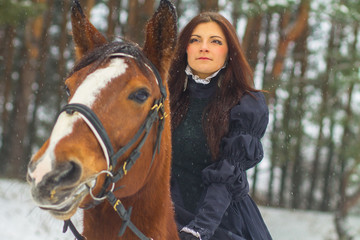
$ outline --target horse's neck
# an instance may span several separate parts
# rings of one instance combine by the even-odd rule
[[[147,183],[140,192],[126,199],[121,199],[127,209],[131,206],[133,207],[131,217],[133,223],[145,236],[153,238],[155,240],[178,240],[177,229],[174,219],[173,207],[171,201],[169,189],[170,177],[171,151],[170,122],[168,119],[165,123],[162,139],[162,143],[168,143],[169,145],[161,144],[161,153],[158,155],[157,164],[152,166],[151,182]],[[101,239],[112,240],[118,239],[135,240],[140,239],[134,235],[128,227],[121,239],[117,237],[122,222],[120,218],[113,208],[107,201],[94,208],[84,211],[84,234],[88,240],[97,240]],[[167,100],[165,104],[168,113],[169,111],[169,104]]]
[[[119,239],[118,235],[122,221],[119,215],[115,212],[113,208],[107,201],[103,203],[94,208],[86,211],[84,211],[84,230],[83,234],[86,236],[87,240],[98,240],[103,239],[112,240]],[[132,212],[131,216],[131,220],[136,227],[141,228],[137,220],[137,208],[139,207],[132,206],[134,210]],[[130,233],[130,229],[128,227],[122,239],[136,239],[138,238],[129,237]],[[147,234],[144,232],[145,236]]]
[[[87,240],[108,239],[117,239],[117,235],[116,231],[117,229],[116,225],[120,222],[119,219],[116,219],[116,213],[110,206],[106,201],[94,208],[84,211],[83,223],[84,227],[83,235],[85,236]]]
[[[171,202],[169,196],[169,192],[165,190],[159,192],[159,189],[167,189],[161,187],[157,184],[147,184],[147,189],[143,189],[139,195],[122,200],[127,210],[131,206],[133,207],[131,216],[131,220],[135,226],[143,232],[143,234],[156,240],[161,239],[177,239],[177,231],[173,216]],[[138,240],[139,238],[134,235],[128,227],[121,239],[117,237],[120,227],[122,223],[121,219],[117,214],[112,206],[107,202],[105,202],[94,208],[84,211],[84,234],[87,238],[87,240],[94,240],[105,239],[109,240],[122,239],[134,239]]]

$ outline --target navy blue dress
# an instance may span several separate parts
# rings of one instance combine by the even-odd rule
[[[268,122],[269,113],[263,94],[259,92],[244,95],[236,106],[231,109],[229,121],[229,132],[222,140],[220,148],[222,157],[216,162],[211,161],[211,156],[202,127],[202,116],[205,108],[211,99],[217,87],[217,76],[206,85],[196,83],[189,77],[188,91],[190,91],[190,100],[188,112],[179,126],[173,130],[173,156],[171,190],[175,208],[176,219],[179,230],[186,227],[200,233],[202,240],[267,240],[272,239],[270,234],[255,203],[248,194],[249,188],[246,174],[246,170],[254,166],[263,159],[263,148],[260,140],[264,135]]]

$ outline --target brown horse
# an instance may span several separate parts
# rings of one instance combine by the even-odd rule
[[[34,200],[39,207],[50,212],[55,217],[69,223],[68,219],[76,212],[79,207],[84,209],[83,226],[83,235],[87,240],[112,239],[178,239],[172,204],[170,197],[171,138],[170,127],[170,118],[165,116],[170,111],[167,95],[168,91],[166,82],[168,70],[176,40],[176,13],[173,5],[168,0],[161,0],[159,7],[146,26],[146,38],[143,50],[131,43],[126,41],[108,43],[102,35],[85,17],[78,1],[74,1],[72,8],[72,20],[73,36],[76,49],[77,63],[65,82],[66,88],[69,96],[68,103],[60,113],[49,138],[41,148],[32,158],[29,164],[27,177]]]

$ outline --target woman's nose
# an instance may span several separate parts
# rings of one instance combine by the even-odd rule
[[[205,42],[203,42],[200,47],[200,52],[208,52],[209,51],[208,44]]]

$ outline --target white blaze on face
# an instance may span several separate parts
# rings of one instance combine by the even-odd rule
[[[113,58],[108,67],[97,70],[86,77],[82,84],[78,88],[69,103],[81,103],[91,108],[101,90],[106,87],[111,80],[125,73],[128,66],[122,58]],[[64,112],[59,115],[50,137],[49,145],[42,157],[39,159],[35,168],[32,172],[29,169],[29,176],[35,180],[35,184],[38,184],[42,180],[44,176],[52,170],[53,163],[55,160],[54,150],[58,142],[72,132],[74,124],[81,117],[76,114],[69,115]]]

